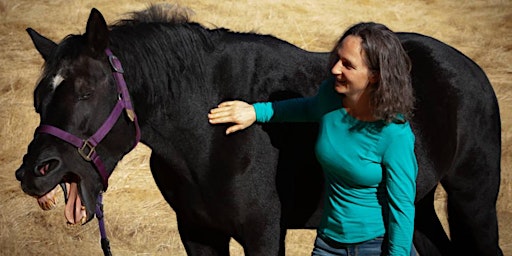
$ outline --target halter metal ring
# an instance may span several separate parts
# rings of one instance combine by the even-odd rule
[[[78,152],[86,161],[90,161],[92,160],[91,157],[95,151],[95,146],[92,145],[88,140],[84,140],[83,146],[80,148],[78,148]],[[87,151],[85,150],[88,149]]]

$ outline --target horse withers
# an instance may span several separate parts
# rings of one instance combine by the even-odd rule
[[[250,102],[274,100],[312,95],[327,74],[327,53],[311,53],[271,36],[251,33],[237,33],[222,29],[207,29],[198,24],[189,22],[184,14],[168,15],[162,6],[153,6],[137,15],[108,27],[100,12],[92,9],[84,34],[68,36],[58,44],[28,28],[29,35],[45,62],[44,71],[34,93],[34,105],[42,120],[16,174],[24,193],[37,197],[44,209],[53,207],[53,189],[62,183],[67,199],[65,214],[68,222],[84,224],[94,218],[98,198],[108,187],[108,177],[122,158],[139,140],[151,148],[150,168],[155,181],[163,196],[176,213],[180,236],[188,255],[228,255],[230,238],[237,239],[247,255],[283,255],[286,228],[316,228],[321,211],[323,177],[312,151],[317,127],[313,124],[273,124],[255,125],[244,131],[230,136],[224,136],[225,126],[211,126],[205,117],[210,108],[227,99],[242,99]],[[416,150],[419,166],[414,243],[421,255],[502,255],[498,242],[496,202],[500,179],[500,119],[496,97],[486,76],[479,66],[457,50],[430,37],[412,33],[397,33],[413,63],[412,75],[417,104],[412,126],[416,137]],[[447,192],[450,238],[445,233],[434,210],[434,192],[440,181]]]

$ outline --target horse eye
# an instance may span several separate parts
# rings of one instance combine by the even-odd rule
[[[91,94],[92,93],[84,93],[86,94],[81,94],[78,98],[79,101],[86,100],[90,98]]]

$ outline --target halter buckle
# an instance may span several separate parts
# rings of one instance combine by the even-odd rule
[[[78,148],[78,153],[81,155],[83,159],[87,161],[91,161],[92,160],[91,158],[95,151],[95,146],[92,145],[88,140],[84,140],[83,146],[80,148]]]
[[[108,57],[109,63],[110,61],[111,66],[115,72],[122,73],[124,73],[124,71],[121,64],[120,60],[114,55],[109,55]]]

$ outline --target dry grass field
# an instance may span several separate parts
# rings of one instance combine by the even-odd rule
[[[435,37],[457,48],[478,63],[488,75],[499,99],[502,122],[502,180],[498,203],[501,243],[505,255],[512,255],[512,39],[512,0],[479,0],[469,1],[457,0],[389,1],[355,0],[334,1],[298,0],[177,0],[179,4],[190,7],[196,12],[192,19],[208,27],[225,27],[235,31],[271,34],[311,51],[328,51],[347,26],[360,21],[376,21],[386,24],[395,31],[412,31]],[[33,109],[32,93],[43,64],[42,58],[35,50],[25,29],[30,26],[54,41],[59,41],[68,34],[83,33],[90,9],[95,7],[103,13],[109,23],[121,18],[126,12],[143,9],[147,6],[149,0],[0,0],[0,238],[0,255],[101,255],[98,227],[95,220],[85,226],[73,227],[65,224],[62,201],[55,210],[45,212],[41,210],[34,199],[23,194],[14,174],[20,163],[39,120]],[[109,189],[104,198],[107,230],[114,255],[185,255],[177,230],[174,213],[164,201],[156,187],[149,171],[149,148],[139,144],[118,166],[111,179]],[[295,230],[287,233],[287,255],[310,255],[315,231]],[[443,215],[444,194],[440,191],[436,200],[438,212]],[[243,255],[243,250],[235,243],[231,245],[232,255]]]

